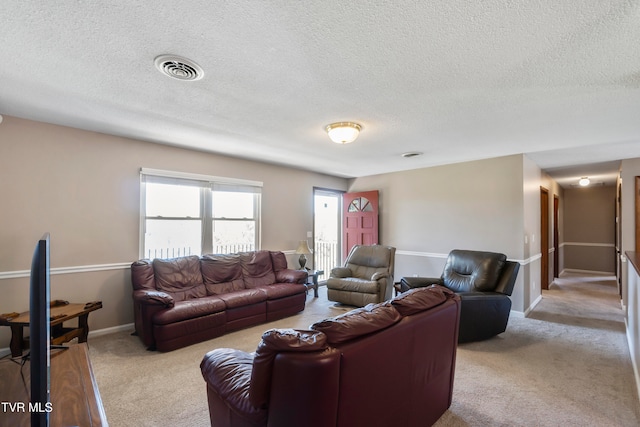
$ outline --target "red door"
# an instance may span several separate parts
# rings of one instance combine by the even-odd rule
[[[343,261],[347,256],[352,247],[357,244],[368,245],[378,244],[378,190],[373,191],[353,193],[345,193],[343,196],[343,232],[342,247]]]

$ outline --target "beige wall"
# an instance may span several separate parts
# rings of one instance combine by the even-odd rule
[[[73,300],[103,300],[105,308],[91,315],[91,329],[102,329],[130,323],[132,318],[128,264],[138,257],[139,235],[139,168],[145,167],[260,181],[264,182],[262,213],[262,248],[292,251],[313,227],[313,186],[351,191],[380,190],[380,243],[397,247],[396,275],[440,276],[448,251],[459,248],[504,252],[511,259],[522,263],[513,297],[513,311],[527,312],[540,294],[539,237],[540,222],[539,189],[542,184],[555,189],[555,182],[542,176],[540,169],[527,156],[517,155],[359,178],[350,180],[288,168],[7,117],[0,128],[0,165],[3,181],[12,183],[0,187],[0,199],[4,204],[0,226],[0,291],[0,313],[27,309],[27,274],[14,276],[6,273],[27,271],[36,240],[47,230],[52,234],[52,266],[57,274],[52,275],[52,297]],[[8,346],[8,331],[0,329],[0,348]],[[538,237],[524,242],[524,235]]]
[[[527,172],[528,185],[538,190],[540,185],[540,170],[520,155],[510,156],[359,178],[352,181],[348,191],[362,191],[378,189],[380,193],[380,243],[395,246],[398,252],[396,259],[396,280],[403,276],[414,275],[436,277],[440,275],[448,252],[454,248],[492,251],[505,253],[509,259],[525,262],[523,241],[525,232],[523,219],[525,210],[532,207],[539,212],[539,202],[523,198],[523,170],[525,165],[534,172]],[[513,297],[513,310],[523,312],[530,304],[523,293],[523,276],[519,275]],[[537,233],[540,220],[531,222],[532,232]]]
[[[565,190],[564,231],[565,240],[564,251],[565,269],[591,271],[614,274],[616,269],[615,258],[615,214],[616,188],[612,186],[600,187],[574,188]]]
[[[103,300],[104,308],[90,315],[90,327],[95,330],[132,323],[131,288],[127,265],[139,257],[139,169],[143,167],[260,181],[264,182],[262,204],[262,248],[287,251],[294,250],[298,241],[313,229],[313,186],[346,190],[348,180],[311,172],[144,142],[5,116],[0,128],[0,172],[2,179],[0,190],[1,215],[0,232],[0,313],[26,310],[28,306],[28,271],[35,243],[45,231],[51,232],[51,266],[56,274],[52,274],[52,297],[74,301]],[[8,328],[0,328],[0,348],[8,347],[9,338]]]
[[[541,255],[540,234],[541,224],[540,191],[542,184],[542,174],[540,168],[530,159],[526,156],[522,156],[523,172],[522,186],[523,196],[523,215],[524,229],[520,240],[523,247],[523,258],[525,262],[521,267],[522,286],[519,290],[518,296],[522,302],[525,312],[529,311],[532,305],[541,297]]]

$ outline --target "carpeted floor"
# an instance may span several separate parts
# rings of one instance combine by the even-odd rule
[[[437,423],[438,427],[461,426],[640,426],[640,409],[625,334],[624,321],[613,277],[569,275],[555,281],[529,318],[511,317],[506,333],[487,341],[459,345],[452,406]],[[209,426],[205,385],[198,365],[206,352],[216,347],[229,347],[250,351],[254,351],[263,332],[271,328],[306,328],[314,321],[344,313],[349,309],[326,300],[326,288],[321,287],[319,299],[308,295],[306,309],[299,315],[240,331],[169,353],[147,352],[137,337],[125,332],[90,338],[90,356],[110,426]]]

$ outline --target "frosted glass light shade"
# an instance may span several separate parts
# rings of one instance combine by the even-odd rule
[[[357,138],[362,127],[359,124],[351,122],[338,122],[326,126],[325,130],[326,130],[331,140],[336,143],[343,144],[351,143]]]
[[[590,183],[590,179],[587,177],[582,177],[579,181],[579,185],[582,186],[588,186]]]

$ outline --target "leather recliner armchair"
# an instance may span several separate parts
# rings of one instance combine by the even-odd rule
[[[491,252],[464,250],[452,250],[448,256],[441,278],[409,277],[401,277],[400,291],[403,292],[413,288],[429,286],[433,284],[443,285],[461,296],[460,328],[457,342],[461,343],[488,339],[505,331],[507,326],[512,303],[509,297],[512,293],[520,264],[512,261],[507,261],[505,254]]]
[[[353,306],[362,307],[370,303],[377,303],[388,300],[392,297],[395,256],[396,247],[377,245],[354,245],[350,252],[343,267],[337,267],[332,269],[330,276],[326,283],[328,299],[334,301]]]

